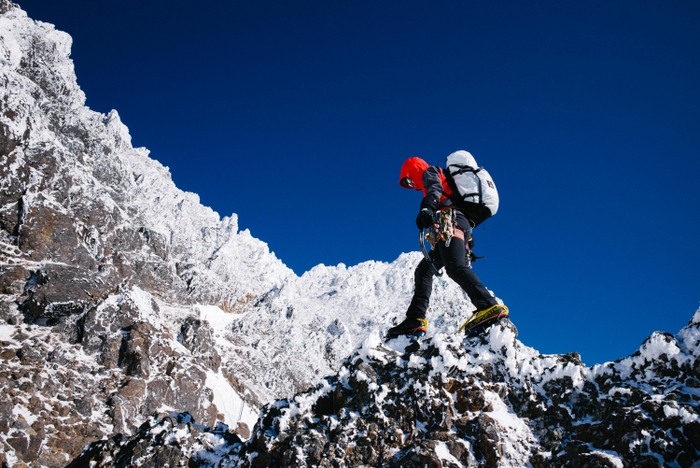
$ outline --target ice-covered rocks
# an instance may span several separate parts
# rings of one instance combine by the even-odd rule
[[[99,467],[124,454],[125,447],[150,446],[150,456],[132,454],[128,460],[138,466],[151,464],[163,447],[161,431],[166,430],[179,437],[177,447],[188,446],[188,453],[177,460],[181,464],[230,467],[384,466],[581,467],[593,466],[690,467],[700,459],[699,421],[700,391],[697,323],[692,322],[673,338],[680,346],[650,345],[656,338],[649,339],[635,355],[603,366],[585,367],[576,355],[543,355],[517,341],[514,326],[504,319],[479,337],[465,339],[451,334],[438,334],[418,345],[403,337],[384,344],[377,333],[370,335],[351,357],[344,361],[340,371],[308,391],[264,406],[250,439],[245,442],[219,430],[206,430],[180,425],[178,429],[151,423],[132,438],[119,441],[121,446],[83,453],[81,463],[95,462]],[[639,372],[632,379],[629,369],[634,362]],[[677,350],[671,359],[665,358],[670,349]]]

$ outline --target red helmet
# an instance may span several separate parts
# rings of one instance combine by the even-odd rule
[[[399,183],[404,188],[419,190],[424,190],[422,182],[423,173],[429,168],[429,164],[420,158],[416,157],[411,157],[404,162],[401,168]]]

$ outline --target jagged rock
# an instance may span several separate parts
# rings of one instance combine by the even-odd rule
[[[20,265],[2,265],[0,268],[0,294],[9,295],[18,295],[23,293],[25,286],[31,277],[31,273],[27,269]]]
[[[490,328],[483,337],[469,339],[440,335],[410,352],[407,339],[383,344],[374,335],[344,365],[336,376],[325,379],[320,385],[289,400],[280,400],[265,407],[249,441],[206,450],[186,460],[199,465],[248,467],[301,466],[478,466],[490,467],[525,466],[543,467],[692,466],[700,460],[697,437],[699,401],[697,387],[684,386],[699,349],[700,310],[690,324],[671,340],[667,335],[652,336],[637,354],[608,365],[588,368],[571,356],[542,356],[513,340],[514,332],[507,320]],[[598,397],[597,405],[580,404],[592,394]],[[621,380],[626,373],[635,373],[637,379]],[[513,394],[516,402],[532,401],[534,405],[512,404]],[[610,381],[617,379],[620,386],[609,386]],[[84,462],[95,459],[83,454]],[[533,413],[532,406],[542,409]]]
[[[32,274],[25,284],[27,298],[20,305],[29,320],[34,322],[40,319],[53,319],[52,323],[56,323],[56,319],[68,315],[82,314],[104,300],[114,288],[108,280],[83,269],[65,265],[48,264]]]
[[[698,449],[698,389],[683,386],[689,362],[694,362],[698,351],[700,312],[676,338],[680,352],[668,355],[653,338],[637,354],[605,366],[585,367],[580,361],[564,356],[543,356],[511,339],[515,335],[507,322],[491,327],[483,338],[465,339],[439,335],[412,352],[406,352],[408,341],[395,340],[387,345],[372,336],[354,356],[346,360],[338,375],[324,380],[320,385],[289,400],[280,400],[265,407],[249,441],[225,443],[220,432],[203,431],[219,445],[179,458],[177,463],[227,467],[326,466],[474,466],[491,467],[524,466],[543,467],[692,466],[700,460]],[[635,368],[643,378],[625,381],[625,386],[602,392],[597,383]],[[530,411],[528,405],[512,406],[508,400],[515,393],[544,409],[531,418],[522,416],[517,409]],[[115,456],[114,450],[105,449],[94,454],[88,450],[80,457],[81,464]],[[128,443],[158,445],[147,431],[142,431]],[[600,404],[581,406],[578,402],[590,395],[596,386]],[[662,354],[675,376],[655,365]],[[468,394],[487,403],[467,404]],[[667,383],[664,389],[650,384],[661,378]]]
[[[227,426],[221,425],[212,430],[197,425],[189,414],[155,415],[139,427],[135,436],[129,438],[119,435],[92,445],[77,459],[68,465],[68,468],[95,467],[132,466],[159,467],[196,466],[207,461],[206,457],[200,458],[199,454],[223,442],[228,446],[233,447],[240,443],[240,439],[228,432]]]
[[[158,317],[160,311],[149,295],[142,291],[133,290],[121,295],[111,296],[81,320],[67,320],[53,328],[26,323],[2,342],[0,377],[0,391],[5,397],[0,408],[0,440],[7,444],[16,460],[39,466],[64,466],[88,444],[117,433],[132,434],[153,413],[168,408],[186,408],[201,424],[213,427],[222,419],[219,408],[213,403],[213,393],[206,383],[212,368],[176,342],[177,335],[162,327]],[[21,415],[32,415],[33,424],[26,424]],[[53,330],[61,327],[75,331],[58,333]],[[2,325],[0,333],[5,333],[10,325]],[[71,341],[63,340],[68,334],[77,338]]]
[[[218,372],[221,362],[221,358],[215,347],[215,338],[213,330],[207,322],[194,317],[188,317],[183,324],[179,338],[182,344],[201,360],[203,360],[207,366],[214,371]]]
[[[50,264],[67,266],[81,271],[73,278],[88,282],[91,290],[102,281],[111,293],[120,284],[127,287],[135,285],[164,297],[187,302],[222,304],[236,302],[238,297],[256,291],[261,294],[292,273],[268,252],[265,245],[247,235],[239,235],[234,218],[220,220],[217,214],[199,204],[196,196],[179,191],[173,184],[166,169],[147,157],[147,150],[132,148],[128,132],[114,111],[106,116],[84,108],[85,96],[77,85],[70,56],[71,38],[48,24],[34,22],[16,5],[5,3],[2,19],[2,67],[3,93],[0,120],[0,175],[3,181],[0,196],[0,227],[7,250],[3,249],[2,258],[13,263],[34,263],[32,271],[51,269]],[[43,297],[29,300],[30,319],[51,318],[80,309],[82,304],[60,311]],[[239,244],[249,246],[252,262],[244,257],[233,258],[220,255]],[[245,271],[258,279],[249,287],[242,287],[246,280],[231,281]],[[183,214],[198,222],[183,227],[179,222]],[[271,267],[278,272],[278,277],[266,278],[261,272],[269,271]],[[75,284],[76,296],[84,285]]]

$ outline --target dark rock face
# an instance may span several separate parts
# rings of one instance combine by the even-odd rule
[[[111,293],[116,292],[114,286],[108,281],[81,268],[66,265],[48,264],[33,272],[25,285],[26,298],[20,303],[20,307],[30,322],[35,322],[41,319],[46,319],[51,324],[61,317],[83,313],[95,307]]]
[[[227,304],[268,291],[276,280],[261,279],[251,286],[235,278],[256,275],[279,263],[260,241],[239,238],[235,217],[221,220],[217,214],[200,205],[196,196],[176,189],[166,169],[148,157],[148,151],[131,147],[130,136],[114,110],[106,116],[89,110],[75,79],[70,54],[71,37],[47,24],[30,20],[17,4],[0,0],[0,341],[2,345],[0,364],[0,465],[63,467],[89,443],[119,433],[132,434],[152,413],[172,409],[189,412],[200,424],[213,426],[224,417],[206,380],[221,370],[221,357],[212,344],[212,333],[188,304]],[[219,258],[216,254],[244,241],[258,264],[242,259]],[[173,316],[164,321],[157,300],[175,304]]]
[[[541,356],[517,343],[514,327],[506,320],[490,328],[483,337],[464,339],[440,335],[414,349],[401,342],[385,345],[376,337],[345,362],[339,374],[323,381],[318,387],[288,400],[280,400],[265,406],[249,441],[232,440],[230,432],[188,429],[180,432],[177,447],[189,447],[174,461],[185,466],[278,467],[363,467],[467,466],[478,467],[655,467],[676,466],[690,468],[700,460],[698,437],[700,401],[700,382],[696,376],[700,335],[700,310],[676,338],[661,333],[650,337],[637,354],[605,366],[584,367],[577,355]],[[144,445],[162,450],[163,431],[174,433],[175,429],[151,422],[130,439],[120,441],[120,447],[94,446],[74,462],[104,467],[118,455],[141,467],[152,463],[157,454],[146,456],[126,448]],[[200,443],[205,437],[217,443]]]
[[[211,328],[207,322],[193,317],[188,317],[183,324],[180,335],[180,341],[196,357],[209,368],[216,373],[219,369],[221,364],[221,358],[215,347],[215,337]]]
[[[158,319],[158,306],[142,291],[135,290],[121,295],[112,296],[97,307],[82,315],[60,317],[53,328],[25,324],[1,343],[0,393],[4,396],[0,408],[0,439],[11,446],[17,460],[35,466],[64,466],[88,444],[116,433],[130,434],[136,431],[140,422],[165,408],[186,408],[200,424],[213,427],[222,419],[218,409],[212,402],[213,394],[205,382],[217,355],[209,347],[191,343],[189,352],[178,344],[169,330],[163,328]],[[184,317],[182,326],[197,319]]]

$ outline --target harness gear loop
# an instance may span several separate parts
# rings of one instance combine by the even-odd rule
[[[448,247],[454,234],[456,213],[454,209],[450,208],[445,208],[447,209],[439,210],[434,216],[434,225],[433,229],[437,240],[445,241],[445,246]]]
[[[449,247],[450,242],[454,234],[456,214],[454,208],[446,208],[435,213],[432,227],[428,229],[425,238],[430,244],[432,249],[434,249],[437,242],[440,241],[444,241],[446,247]]]

